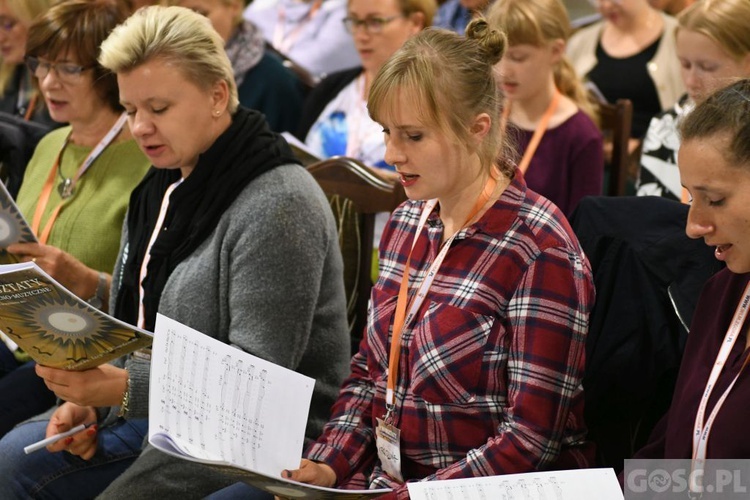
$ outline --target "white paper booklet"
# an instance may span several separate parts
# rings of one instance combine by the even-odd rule
[[[251,355],[194,330],[159,314],[156,323],[152,354],[149,408],[149,442],[164,451],[198,461],[229,465],[278,477],[284,469],[297,469],[302,454],[305,429],[314,383],[313,379]]]
[[[27,222],[16,205],[12,197],[3,183],[0,181],[0,252],[0,263],[4,264],[18,262],[13,257],[3,251],[8,245],[19,242],[36,242],[37,240]]]
[[[159,314],[156,321],[152,353],[149,404],[149,442],[158,449],[181,458],[220,467],[224,473],[237,476],[238,480],[279,495],[297,498],[360,498],[376,495],[375,491],[348,491],[307,485],[281,478],[283,469],[298,469],[303,450],[305,430],[315,380],[237,349]]]
[[[438,481],[430,481],[407,483],[411,500],[586,500],[623,500],[623,494],[613,469],[601,468],[527,473]]]

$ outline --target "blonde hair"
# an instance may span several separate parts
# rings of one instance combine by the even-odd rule
[[[498,0],[489,8],[488,21],[493,28],[504,32],[508,38],[508,44],[511,46],[523,44],[542,47],[555,40],[567,41],[571,33],[570,21],[566,8],[560,0]],[[568,57],[563,53],[560,60],[553,69],[554,81],[556,86],[561,93],[571,99],[579,108],[597,122],[597,117],[586,90]]]
[[[114,73],[128,72],[141,65],[156,58],[172,64],[179,68],[190,81],[202,88],[209,89],[217,82],[222,80],[227,83],[230,95],[228,109],[231,114],[237,110],[239,104],[236,85],[231,64],[225,52],[223,39],[213,28],[207,18],[186,8],[173,6],[150,6],[140,9],[114,30],[101,46],[100,63]]]
[[[729,55],[738,60],[750,54],[750,0],[703,0],[693,4],[678,15],[678,26],[677,31],[684,29],[703,34],[723,48]]]
[[[725,134],[729,140],[728,148],[723,148],[722,153],[728,161],[738,167],[745,168],[750,168],[750,79],[743,79],[712,94],[683,119],[679,128],[682,143],[692,140],[713,138]]]
[[[469,149],[470,126],[479,114],[486,113],[491,117],[491,127],[479,147],[477,153],[483,167],[489,170],[504,150],[503,138],[499,132],[501,101],[493,75],[493,66],[502,58],[506,45],[506,39],[503,33],[490,29],[485,19],[474,19],[467,27],[465,37],[443,29],[429,28],[410,38],[383,66],[372,83],[367,102],[370,115],[374,121],[382,123],[382,118],[393,113],[397,104],[394,90],[404,90],[414,97],[425,124],[436,124],[442,130],[451,134]],[[514,170],[503,160],[500,166],[504,174],[512,177]]]
[[[404,16],[408,16],[414,13],[423,13],[423,27],[426,28],[432,26],[433,20],[438,8],[436,0],[396,0]]]
[[[423,13],[423,29],[431,26],[435,15],[438,9],[438,5],[436,0],[395,0],[395,1],[403,16],[407,17],[414,13]],[[347,5],[351,4],[351,0],[348,0]]]
[[[16,19],[23,24],[30,25],[34,19],[50,8],[55,0],[4,0],[6,5]],[[17,64],[12,64],[2,61],[0,64],[0,98],[4,95],[13,77],[18,66]]]

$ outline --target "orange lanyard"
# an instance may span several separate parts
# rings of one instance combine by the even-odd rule
[[[307,14],[294,28],[291,32],[285,35],[286,9],[283,5],[279,6],[277,23],[274,29],[273,45],[281,53],[288,56],[289,51],[299,37],[306,24],[312,21],[315,16],[322,6],[322,0],[315,0]]]
[[[41,192],[32,221],[31,229],[37,236],[41,244],[46,244],[53,225],[67,199],[71,196],[76,184],[80,178],[116,137],[122,129],[127,119],[127,114],[123,113],[107,133],[89,154],[81,165],[72,179],[67,179],[61,184],[62,188],[70,193],[62,199],[52,212],[40,235],[39,231],[42,218],[48,204],[54,183],[60,164],[61,157],[70,140],[70,134],[66,138],[63,145],[58,154]]]
[[[453,240],[460,230],[453,235],[444,244],[442,249],[431,266],[423,282],[408,308],[409,313],[407,318],[408,282],[411,256],[418,237],[429,215],[437,204],[437,200],[429,200],[425,205],[419,224],[415,232],[411,248],[406,261],[398,295],[392,330],[393,334],[390,350],[386,394],[386,403],[387,413],[384,419],[389,423],[395,406],[395,387],[398,376],[398,368],[401,351],[401,342],[404,326],[410,322],[416,314]],[[491,174],[465,222],[460,228],[466,227],[481,210],[489,199],[497,184],[495,177]]]
[[[34,94],[31,98],[28,104],[28,106],[25,114],[24,115],[24,119],[25,121],[29,121],[33,115],[38,99],[38,94]]]
[[[541,119],[525,151],[521,161],[517,167],[525,174],[529,166],[531,160],[543,136],[547,129],[550,120],[557,108],[560,97],[560,92],[555,88],[552,100]],[[501,125],[501,134],[504,135],[511,109],[511,101],[506,101],[506,105],[503,110]]]

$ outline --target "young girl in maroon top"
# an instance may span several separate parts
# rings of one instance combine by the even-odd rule
[[[504,0],[493,4],[488,15],[489,24],[508,35],[509,46],[506,54],[496,66],[498,84],[506,98],[504,114],[509,136],[515,140],[520,156],[519,169],[523,172],[529,188],[548,198],[569,216],[582,197],[602,194],[604,163],[602,135],[592,118],[594,113],[584,88],[565,54],[565,45],[570,32],[569,18],[561,0]]]

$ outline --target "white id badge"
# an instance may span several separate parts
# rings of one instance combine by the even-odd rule
[[[376,443],[378,454],[383,470],[390,476],[403,484],[400,463],[400,430],[396,427],[387,423],[380,418],[377,418],[376,437]]]

